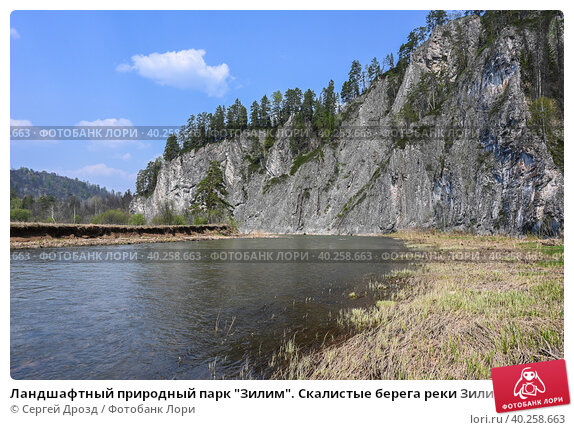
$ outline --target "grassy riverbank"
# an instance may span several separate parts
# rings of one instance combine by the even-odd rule
[[[369,309],[353,309],[340,314],[339,324],[351,334],[343,339],[310,351],[299,349],[293,340],[287,341],[278,355],[279,367],[272,377],[283,379],[489,379],[491,367],[562,358],[564,341],[564,293],[563,240],[553,239],[525,238],[521,239],[499,236],[483,236],[412,231],[393,234],[395,238],[405,240],[412,250],[441,250],[502,251],[505,257],[486,261],[427,261],[413,264],[407,269],[393,273],[372,288],[391,290],[390,298]],[[536,261],[518,259],[512,256],[513,251],[523,255],[529,251],[541,257]]]

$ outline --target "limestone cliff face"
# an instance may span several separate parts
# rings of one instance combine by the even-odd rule
[[[563,174],[549,148],[548,138],[531,127],[531,105],[540,82],[526,77],[533,75],[525,58],[537,58],[539,48],[558,51],[562,48],[562,17],[556,14],[542,43],[539,31],[507,25],[485,46],[485,29],[479,17],[466,17],[436,28],[431,36],[413,54],[405,72],[398,76],[388,73],[380,78],[361,96],[345,106],[340,134],[334,143],[321,143],[318,138],[310,139],[308,156],[303,164],[293,153],[289,122],[283,127],[260,165],[254,168],[246,157],[253,149],[254,139],[263,142],[264,132],[258,137],[243,135],[239,138],[214,144],[186,153],[163,166],[159,174],[156,189],[148,198],[136,197],[130,209],[151,219],[169,201],[177,211],[184,211],[189,207],[196,185],[204,175],[211,160],[219,160],[223,168],[234,217],[242,232],[261,231],[283,233],[377,233],[412,227],[459,228],[481,233],[504,232],[515,234],[542,231],[559,235],[563,230]]]

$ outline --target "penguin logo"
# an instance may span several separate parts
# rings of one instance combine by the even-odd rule
[[[521,375],[514,388],[514,396],[519,397],[524,400],[530,397],[535,397],[539,393],[543,393],[547,390],[543,382],[540,378],[537,372],[533,370],[529,367],[526,367],[522,370]]]

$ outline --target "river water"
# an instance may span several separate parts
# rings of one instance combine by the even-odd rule
[[[338,330],[336,320],[341,309],[372,304],[374,297],[351,298],[349,293],[364,291],[367,284],[395,268],[388,263],[348,261],[339,251],[349,251],[352,259],[365,253],[404,249],[401,243],[390,238],[349,236],[293,236],[289,237],[125,245],[112,247],[84,247],[25,251],[25,260],[11,259],[11,376],[15,379],[193,379],[249,377],[264,378],[270,373],[265,363],[284,340],[292,337],[303,342]],[[229,255],[254,251],[274,250],[308,251],[312,261],[268,262],[191,261],[189,256],[214,252]],[[66,261],[42,256],[63,251],[80,253],[107,252],[147,255],[134,261]],[[322,251],[328,253],[329,263],[319,259]]]

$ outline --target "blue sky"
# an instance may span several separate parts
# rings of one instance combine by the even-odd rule
[[[53,125],[102,124],[165,125],[182,125],[190,114],[205,111],[212,112],[218,104],[230,105],[238,97],[246,107],[266,94],[289,88],[313,89],[317,94],[333,78],[338,92],[346,77],[351,63],[355,59],[366,65],[374,55],[381,61],[388,53],[396,53],[412,29],[425,24],[426,11],[78,11],[14,11],[11,16],[11,93],[10,102],[11,124]],[[163,152],[164,141],[123,142],[53,141],[11,141],[10,167],[27,167],[54,172],[96,183],[118,191],[133,190],[137,171]]]

